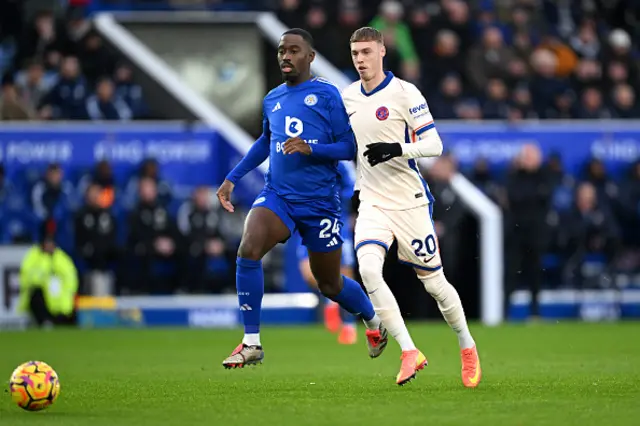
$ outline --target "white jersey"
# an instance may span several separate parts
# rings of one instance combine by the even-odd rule
[[[431,113],[424,97],[414,85],[398,78],[388,72],[384,82],[367,95],[358,81],[345,88],[342,94],[352,127],[356,137],[358,150],[356,190],[360,189],[360,202],[388,210],[405,210],[424,205],[434,200],[417,166],[415,158],[430,155],[409,153],[406,148],[420,148],[403,146],[404,155],[372,167],[363,155],[368,144],[379,142],[412,144],[427,132],[437,134]],[[440,145],[438,156],[442,149],[442,145],[438,135],[437,140]]]

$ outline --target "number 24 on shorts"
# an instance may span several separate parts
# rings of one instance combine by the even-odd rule
[[[418,257],[423,257],[427,255],[433,256],[437,250],[437,244],[434,235],[428,235],[424,241],[419,239],[415,239],[410,243],[414,249],[414,254]]]
[[[322,228],[319,234],[319,238],[329,238],[333,235],[340,234],[340,225],[337,219],[333,219],[333,223],[331,219],[325,218],[320,221],[320,225]]]

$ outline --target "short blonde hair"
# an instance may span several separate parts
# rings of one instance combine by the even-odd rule
[[[357,30],[351,35],[350,39],[350,43],[358,42],[375,41],[381,44],[384,44],[383,34],[378,30],[374,28],[370,27],[362,27]]]

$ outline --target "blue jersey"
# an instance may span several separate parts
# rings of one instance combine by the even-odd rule
[[[263,122],[263,135],[268,137],[270,142],[270,166],[266,176],[266,186],[284,199],[290,201],[305,201],[336,196],[339,189],[338,160],[319,155],[324,146],[348,139],[353,141],[353,147],[355,151],[355,140],[339,90],[331,83],[321,78],[314,78],[296,86],[280,85],[267,94],[263,102],[264,117]],[[311,146],[314,153],[308,156],[298,153],[286,156],[283,152],[284,141],[292,137],[300,137]]]
[[[249,150],[247,154],[225,178],[231,182],[235,183],[269,157],[270,164],[265,187],[254,202],[252,208],[265,208],[274,212],[288,228],[291,234],[299,231],[303,244],[310,250],[316,252],[326,252],[341,248],[343,241],[341,233],[342,225],[341,185],[346,185],[349,181],[340,176],[338,169],[338,160],[353,160],[356,150],[355,138],[340,93],[334,85],[321,78],[314,78],[292,87],[283,84],[272,90],[265,98],[263,104],[263,133]],[[289,155],[282,153],[285,140],[298,136],[311,146],[311,155],[296,153]]]

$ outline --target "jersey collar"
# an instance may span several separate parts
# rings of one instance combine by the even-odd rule
[[[298,90],[302,88],[305,88],[313,82],[317,81],[317,76],[313,76],[308,80],[295,86],[288,86],[286,83],[282,83],[285,89],[289,91],[293,91]]]
[[[365,90],[362,84],[361,85],[361,93],[366,96],[371,96],[376,93],[380,91],[389,85],[394,76],[392,72],[386,70],[385,74],[386,76],[384,80],[375,88],[370,92],[368,94]]]

